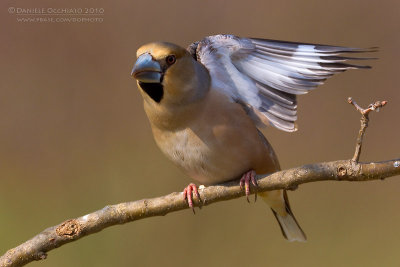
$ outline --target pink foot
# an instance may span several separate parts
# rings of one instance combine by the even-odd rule
[[[250,181],[257,190],[258,185],[256,180],[255,178],[256,172],[253,170],[251,170],[243,174],[242,178],[240,180],[240,186],[243,190],[243,185],[245,190],[247,200],[249,203],[250,185]],[[255,202],[257,199],[257,193],[255,193]]]
[[[200,196],[196,185],[192,183],[185,188],[183,192],[183,197],[185,201],[187,199],[188,204],[190,208],[192,208],[193,213],[195,214],[195,212],[193,202],[193,194],[196,195],[197,198],[200,199]]]

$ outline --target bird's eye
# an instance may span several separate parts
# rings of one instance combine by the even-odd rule
[[[166,63],[169,65],[171,65],[175,63],[176,61],[176,57],[174,55],[170,55],[166,57]]]

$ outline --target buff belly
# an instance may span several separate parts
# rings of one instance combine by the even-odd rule
[[[210,139],[211,133],[207,139],[207,143],[202,140],[202,136],[197,136],[191,129],[188,128],[178,131],[164,133],[162,137],[156,139],[157,144],[166,156],[185,172],[188,176],[202,184],[213,184],[223,182],[237,178],[245,172],[251,169],[250,163],[242,153],[239,153],[240,148],[230,147],[224,144],[224,140]]]

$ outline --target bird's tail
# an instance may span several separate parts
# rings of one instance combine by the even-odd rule
[[[305,242],[307,238],[305,234],[299,225],[291,210],[288,199],[287,194],[285,190],[281,190],[277,191],[273,191],[261,194],[263,199],[271,208],[280,226],[283,235],[288,241],[292,242],[294,241]]]

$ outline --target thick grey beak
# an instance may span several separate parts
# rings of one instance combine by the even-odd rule
[[[160,64],[156,61],[153,60],[151,55],[148,53],[146,53],[140,56],[139,56],[132,70],[131,75],[136,79],[141,82],[146,83],[160,83],[162,75],[162,72]]]

